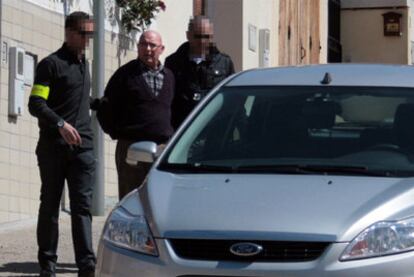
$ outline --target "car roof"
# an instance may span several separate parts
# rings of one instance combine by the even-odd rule
[[[341,86],[398,87],[414,87],[414,66],[405,65],[360,64],[359,64],[325,64],[321,65],[310,65],[254,69],[244,71],[231,78],[224,86],[272,86],[276,85],[289,86]],[[325,78],[325,84],[321,83]]]

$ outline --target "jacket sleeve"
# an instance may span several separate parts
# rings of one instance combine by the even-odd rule
[[[56,75],[51,61],[47,59],[43,59],[39,64],[36,69],[35,81],[30,95],[29,102],[28,106],[30,114],[47,123],[48,124],[56,126],[57,122],[62,118],[58,115],[48,106],[47,101],[49,97],[51,84]]]
[[[124,71],[122,67],[121,67],[112,75],[107,84],[104,91],[104,97],[110,101],[115,105],[113,106],[119,106],[120,104],[122,95],[121,94],[123,86],[124,74],[127,74],[127,72],[122,72]]]
[[[227,59],[229,60],[228,63],[228,76],[229,76],[235,73],[234,66],[234,65],[230,57]]]
[[[122,66],[112,75],[107,84],[104,91],[104,96],[101,100],[102,103],[105,102],[109,103],[111,110],[111,118],[112,124],[115,128],[114,132],[118,132],[117,131],[122,123],[120,120],[122,117],[123,108],[122,110],[122,104],[125,100],[123,98],[124,86],[125,78],[127,74],[126,70]]]
[[[171,54],[170,56],[168,56],[165,60],[164,66],[169,69],[174,73],[174,67],[173,58]]]

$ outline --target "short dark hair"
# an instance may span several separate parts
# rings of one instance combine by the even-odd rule
[[[92,19],[90,15],[84,12],[80,11],[76,11],[68,15],[65,20],[65,29],[69,29],[75,30],[79,29],[80,26],[82,22],[89,21],[93,20]]]
[[[210,18],[204,15],[197,15],[195,16],[190,18],[190,20],[188,24],[188,31],[193,31],[195,23],[199,23],[205,21],[207,21],[210,25],[211,23],[211,22]]]

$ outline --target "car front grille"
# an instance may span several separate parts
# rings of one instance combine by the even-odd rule
[[[200,260],[229,261],[256,262],[302,262],[314,260],[321,256],[325,249],[329,246],[330,242],[307,242],[285,241],[247,241],[225,240],[212,240],[190,239],[169,239],[173,249],[178,256],[185,259]],[[230,249],[235,243],[246,242],[257,244],[263,247],[263,251],[256,255],[247,257],[238,256],[230,252]]]

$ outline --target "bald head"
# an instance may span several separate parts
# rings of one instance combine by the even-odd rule
[[[142,61],[146,65],[152,69],[157,69],[160,63],[159,60],[160,55],[164,52],[164,45],[162,44],[162,40],[161,36],[157,31],[149,30],[142,33],[139,40],[138,45],[138,59]]]

